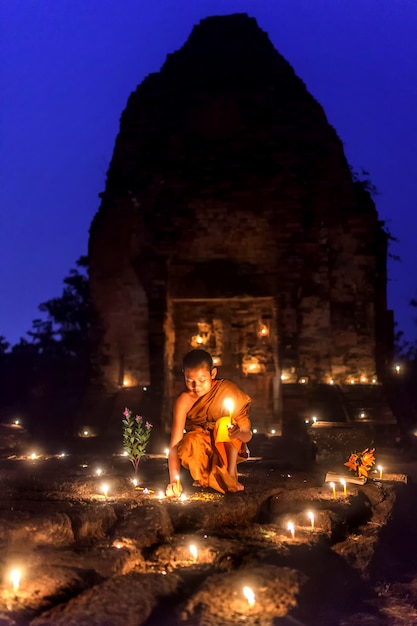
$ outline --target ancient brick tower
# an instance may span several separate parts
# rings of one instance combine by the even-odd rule
[[[101,205],[92,223],[89,249],[92,302],[97,315],[94,360],[97,375],[92,387],[111,400],[117,398],[117,419],[126,398],[134,398],[135,408],[147,399],[150,411],[168,421],[171,403],[181,385],[181,357],[193,346],[205,346],[220,364],[220,375],[237,381],[253,398],[252,421],[269,428],[281,420],[283,386],[288,383],[368,382],[384,375],[387,360],[386,237],[369,194],[354,183],[339,139],[320,106],[252,17],[241,14],[203,19],[181,49],[169,56],[159,73],[149,75],[131,95],[123,113]]]

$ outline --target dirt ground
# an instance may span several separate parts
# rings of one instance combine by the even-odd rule
[[[2,566],[0,588],[0,626],[217,626],[243,624],[265,626],[411,626],[417,624],[417,462],[413,457],[389,452],[382,462],[398,480],[379,480],[376,472],[364,486],[348,484],[346,496],[338,484],[336,498],[324,479],[329,466],[315,462],[307,468],[293,468],[277,459],[254,458],[240,466],[244,493],[224,495],[191,487],[191,481],[183,476],[187,498],[186,502],[159,497],[167,478],[167,461],[162,454],[149,456],[140,466],[137,486],[133,486],[131,465],[118,453],[99,452],[96,443],[90,442],[88,450],[75,450],[70,454],[41,454],[36,458],[5,453],[0,460],[0,554]],[[22,579],[18,591],[12,591],[8,570],[17,563],[22,567]],[[256,596],[252,604],[244,595],[243,588],[250,587]],[[314,511],[314,528],[306,513]],[[190,545],[196,545],[197,555],[192,555]],[[289,520],[294,526],[294,537],[288,527]],[[102,489],[104,480],[109,488],[105,495]]]

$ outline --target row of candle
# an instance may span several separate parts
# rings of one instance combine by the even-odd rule
[[[289,521],[287,525],[287,529],[290,533],[293,540],[295,537],[295,526],[293,522]],[[310,520],[311,528],[313,531],[315,528],[315,516],[313,512],[309,511],[308,513],[307,511],[307,516]]]

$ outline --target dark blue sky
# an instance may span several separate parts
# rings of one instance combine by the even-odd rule
[[[98,193],[102,191],[122,112],[129,95],[147,74],[158,71],[169,53],[181,47],[193,27],[204,16],[246,11],[266,31],[277,50],[289,61],[312,95],[319,101],[344,144],[347,159],[354,168],[365,168],[379,191],[376,201],[379,215],[399,242],[392,245],[392,253],[401,256],[401,263],[390,261],[388,295],[399,326],[411,340],[417,336],[416,313],[407,304],[417,293],[417,0],[249,0],[4,0],[0,4],[0,82],[1,86],[0,171],[0,332],[12,345],[28,332],[41,302],[61,294],[62,282],[80,255],[87,253],[88,229],[99,204]]]

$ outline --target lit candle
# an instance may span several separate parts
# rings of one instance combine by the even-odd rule
[[[197,547],[193,544],[192,543],[189,547],[190,553],[194,561],[196,561],[198,557],[198,552]]]
[[[102,486],[102,490],[105,500],[107,500],[108,496],[108,486],[107,484],[103,484]]]
[[[311,527],[314,531],[315,517],[313,512],[308,512],[307,514],[309,519],[310,519],[311,525]]]
[[[165,455],[168,459],[169,453],[169,448],[165,448]]]
[[[246,586],[244,587],[243,588],[243,593],[248,602],[249,606],[254,606],[255,602],[255,595],[253,591],[250,587]]]
[[[136,478],[133,478],[132,480],[132,484],[134,485],[135,488],[137,486],[138,482]]]
[[[230,398],[226,398],[224,401],[224,406],[225,410],[229,412],[229,414],[230,422],[233,423],[233,416],[232,418],[234,407],[234,401]]]
[[[294,524],[292,522],[288,522],[287,528],[290,532],[292,537],[293,540],[295,536],[295,531]]]
[[[100,468],[99,467],[96,471],[96,475],[99,476],[102,474],[102,469]]]
[[[334,482],[330,482],[330,486],[332,490],[333,494],[333,498],[336,498],[336,489],[335,484]]]
[[[163,491],[159,491],[158,494],[158,499],[160,499],[160,500],[164,498],[165,496],[164,492]]]
[[[20,581],[21,577],[20,570],[16,569],[12,569],[10,573],[10,578],[13,586],[13,590],[16,594],[18,590],[20,585]]]
[[[343,488],[343,492],[346,497],[347,494],[346,480],[345,479],[341,479],[340,482],[342,484]]]
[[[380,464],[377,468],[379,472],[379,479],[382,479],[383,468]]]
[[[185,493],[181,493],[180,500],[183,502],[187,500],[187,497]]]
[[[180,475],[176,475],[175,479],[176,481],[176,485],[178,493],[182,492],[181,491]]]

